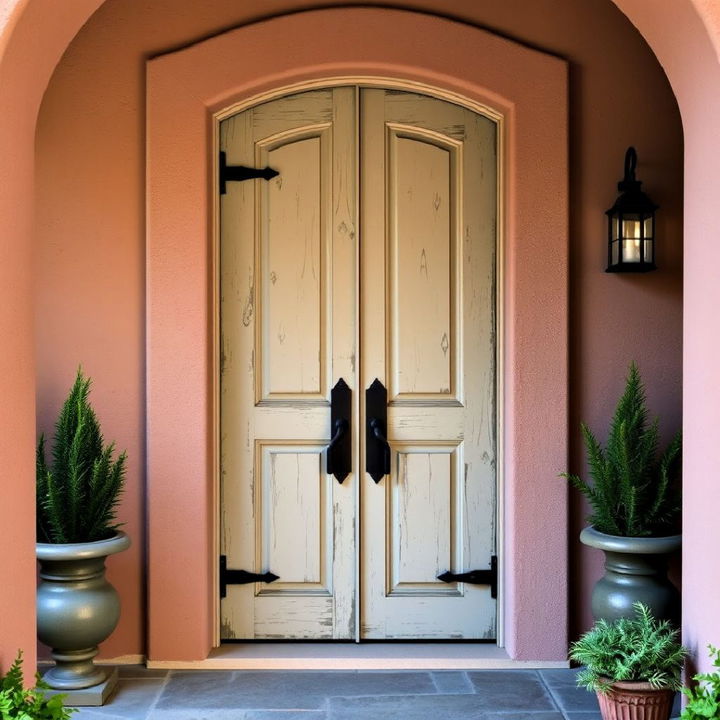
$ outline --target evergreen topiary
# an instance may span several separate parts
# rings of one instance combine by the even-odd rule
[[[681,451],[681,436],[678,431],[658,463],[656,458],[658,447],[658,419],[649,424],[645,393],[636,364],[632,362],[630,366],[623,395],[619,401],[612,420],[606,448],[602,448],[592,431],[583,423],[581,427],[587,453],[592,486],[574,474],[563,474],[589,501],[592,511],[586,520],[598,531],[606,534],[630,537],[674,535],[680,512],[680,494],[675,482],[679,468]]]
[[[36,464],[37,522],[37,538],[39,542],[54,543],[75,543],[101,540],[112,536],[120,525],[115,522],[117,507],[124,484],[126,453],[122,453],[114,460],[114,442],[105,447],[97,418],[88,400],[91,382],[79,368],[75,382],[62,408],[55,427],[52,454],[52,466],[47,465],[45,455],[45,440],[42,434],[37,447]]]
[[[648,607],[637,601],[633,605],[636,616],[632,618],[621,618],[612,622],[601,619],[576,642],[571,645],[570,658],[585,666],[577,675],[577,684],[598,692],[609,692],[612,683],[623,681],[638,681],[649,682],[653,688],[679,690],[681,686],[681,672],[686,651],[678,641],[678,631],[666,621],[660,622],[654,618]]]

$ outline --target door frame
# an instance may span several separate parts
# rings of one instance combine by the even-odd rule
[[[498,347],[502,350],[498,365],[498,478],[501,483],[496,505],[504,529],[500,547],[502,599],[498,606],[498,630],[511,659],[564,660],[567,640],[567,487],[555,477],[567,462],[567,272],[568,250],[567,66],[564,61],[471,26],[430,15],[392,9],[352,7],[309,11],[275,18],[232,30],[190,47],[152,59],[147,63],[147,355],[148,481],[148,656],[151,661],[203,660],[217,640],[218,479],[216,242],[219,201],[214,163],[219,118],[293,89],[361,82],[421,91],[502,119],[502,152],[498,258],[502,257],[497,288]],[[290,54],[276,51],[277,46],[300,35],[318,38]],[[183,575],[167,559],[181,553],[188,557]],[[429,37],[435,40],[434,53],[423,52]],[[543,523],[537,521],[536,507],[544,507]],[[205,579],[188,587],[187,576]]]

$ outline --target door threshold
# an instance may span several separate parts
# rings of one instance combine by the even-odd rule
[[[195,661],[147,661],[147,667],[153,669],[236,670],[459,670],[568,668],[568,661],[524,661],[511,659],[504,648],[485,643],[414,643],[410,644],[382,643],[359,644],[351,643],[229,643],[213,649],[207,659]]]

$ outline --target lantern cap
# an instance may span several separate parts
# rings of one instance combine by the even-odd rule
[[[624,170],[624,178],[617,185],[620,194],[611,208],[606,211],[606,215],[628,214],[632,213],[645,215],[653,213],[658,207],[641,189],[642,182],[636,179],[635,174],[637,163],[637,154],[635,148],[631,146],[626,150]]]

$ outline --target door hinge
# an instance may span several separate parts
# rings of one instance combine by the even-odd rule
[[[497,599],[497,556],[492,556],[490,562],[490,569],[480,570],[473,570],[462,573],[445,572],[436,577],[440,580],[447,583],[462,582],[473,584],[490,585],[491,598]]]
[[[253,573],[243,570],[233,570],[227,568],[227,557],[224,555],[220,555],[220,570],[219,574],[220,592],[220,597],[225,598],[227,594],[227,585],[246,584],[257,582],[271,583],[279,579],[280,577],[269,571],[261,574],[257,573]]]
[[[268,167],[256,169],[244,166],[228,166],[226,162],[226,153],[221,151],[219,161],[219,186],[221,195],[226,194],[226,183],[230,181],[242,181],[259,178],[269,180],[279,175],[278,171]]]

